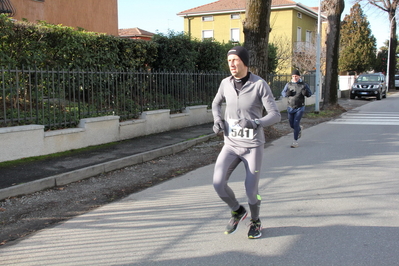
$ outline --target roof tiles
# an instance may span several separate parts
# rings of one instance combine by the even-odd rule
[[[122,37],[140,36],[148,36],[150,37],[154,35],[154,33],[149,32],[136,27],[137,28],[119,29],[119,36]]]
[[[180,12],[177,14],[180,15],[197,13],[210,12],[218,12],[227,11],[238,10],[242,10],[244,11],[246,7],[246,0],[220,0],[204,5],[200,6]],[[291,0],[272,0],[272,6],[296,5],[297,3]]]

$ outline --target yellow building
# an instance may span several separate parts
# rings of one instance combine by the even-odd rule
[[[281,53],[285,53],[287,60],[279,63],[284,65],[279,72],[290,72],[291,68],[295,63],[291,60],[294,58],[300,58],[303,62],[305,54],[313,50],[315,55],[315,42],[317,34],[318,8],[312,8],[290,0],[272,0],[270,23],[271,31],[269,37],[269,43],[273,43]],[[180,12],[177,15],[184,18],[184,31],[193,38],[202,40],[210,38],[216,41],[225,43],[229,41],[244,43],[243,24],[245,17],[246,0],[220,0],[211,3]],[[307,71],[313,70],[314,66],[307,66]]]

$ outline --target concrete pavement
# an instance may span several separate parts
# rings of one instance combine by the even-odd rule
[[[288,135],[271,143],[265,151],[260,190],[262,197],[261,219],[264,226],[262,239],[250,240],[246,238],[248,217],[234,235],[223,235],[224,228],[229,218],[229,210],[214,192],[211,179],[214,165],[206,166],[169,181],[131,195],[123,200],[104,206],[49,229],[45,229],[14,244],[0,247],[0,265],[286,265],[399,265],[399,209],[399,185],[397,161],[399,153],[399,94],[380,101],[375,101],[352,110],[336,120],[305,129],[297,149],[289,148],[292,136]],[[232,175],[230,184],[240,201],[245,204],[246,200],[243,185],[244,170],[242,164]]]

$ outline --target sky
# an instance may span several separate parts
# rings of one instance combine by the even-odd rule
[[[217,0],[147,0],[151,2],[135,0],[118,0],[118,7],[119,29],[132,28],[136,27],[154,33],[162,33],[167,34],[169,30],[177,32],[182,32],[184,28],[183,18],[176,15],[179,12],[216,1]],[[375,7],[367,6],[362,6],[364,12],[369,22],[372,33],[377,40],[377,49],[384,45],[384,43],[389,37],[389,25],[388,16],[386,12],[381,11]],[[341,20],[350,13],[350,8],[354,5],[354,0],[345,0],[345,9],[341,17]],[[311,7],[318,6],[319,0],[293,0]]]

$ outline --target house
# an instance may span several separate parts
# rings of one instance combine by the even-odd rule
[[[148,40],[146,41],[151,40],[154,35],[154,33],[149,32],[136,27],[137,28],[119,29],[119,37],[124,38],[135,39]]]
[[[315,42],[317,34],[318,8],[312,8],[290,0],[272,0],[270,23],[271,31],[269,37],[269,43],[273,43],[277,47],[280,52],[285,52],[287,58],[281,71],[286,73],[291,72],[291,66],[296,65],[292,60],[294,58],[298,59],[298,63],[306,62],[312,66],[304,66],[303,69],[311,70],[314,69],[314,60],[307,59],[303,60],[305,55],[313,51],[312,57],[315,57]],[[203,40],[209,38],[219,42],[230,42],[228,41],[244,43],[243,24],[245,18],[246,0],[220,0],[208,4],[192,8],[178,13],[177,15],[184,18],[184,31],[193,38]]]
[[[31,22],[35,22],[39,20],[47,22],[51,24],[59,24],[76,28],[82,28],[88,31],[103,33],[115,36],[118,36],[118,21],[117,0],[33,0],[1,0],[0,2],[6,2],[13,7],[13,13],[12,18],[18,20],[26,19]]]

